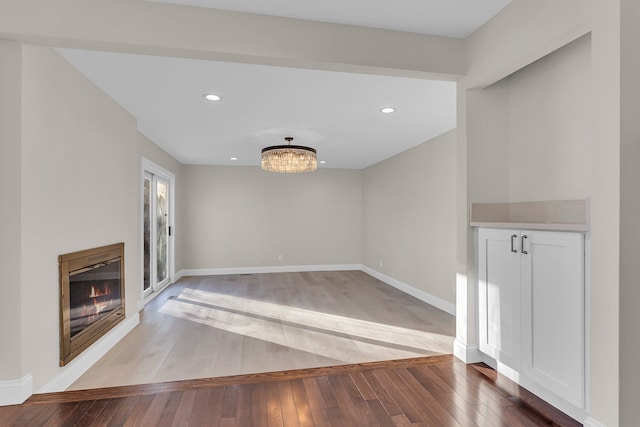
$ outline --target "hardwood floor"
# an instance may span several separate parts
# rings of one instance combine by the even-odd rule
[[[467,366],[450,355],[454,331],[454,318],[361,272],[300,273],[187,277],[167,289],[144,308],[141,324],[65,392],[35,395],[21,405],[0,407],[0,426],[210,426],[231,427],[260,426],[523,426],[577,426],[581,425],[481,363]]]
[[[0,407],[0,426],[218,426],[222,427],[269,426],[505,426],[514,427],[563,426],[573,427],[579,424],[482,364],[466,365],[448,355],[395,361],[377,362],[272,373],[111,388],[36,395],[21,405]]]
[[[141,324],[128,335],[71,386],[70,390],[204,378],[405,358],[451,353],[455,329],[454,317],[408,295],[360,271],[257,274],[196,277],[186,277],[169,287],[145,307],[141,314]]]

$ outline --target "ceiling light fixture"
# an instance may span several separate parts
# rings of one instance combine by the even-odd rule
[[[236,157],[230,157],[229,159],[232,161],[236,161],[239,159]]]
[[[291,145],[291,141],[293,141],[294,137],[284,137],[285,141],[287,141],[288,145],[279,145],[267,147],[262,150],[262,169],[270,172],[291,173],[309,172],[317,170],[317,154],[315,149],[305,146]]]
[[[384,107],[386,108],[382,108],[380,111],[385,114],[393,113],[395,110],[394,108],[390,107]]]
[[[217,95],[209,93],[203,95],[204,99],[208,100],[206,101],[211,101],[213,102],[221,100],[221,97]]]
[[[326,160],[322,160],[318,162],[321,164],[325,164],[328,162]]]

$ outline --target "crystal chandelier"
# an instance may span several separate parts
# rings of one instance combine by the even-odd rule
[[[317,158],[315,149],[305,146],[291,145],[292,137],[283,138],[288,142],[288,145],[280,145],[267,147],[262,150],[262,169],[270,172],[293,173],[316,171],[317,167]]]

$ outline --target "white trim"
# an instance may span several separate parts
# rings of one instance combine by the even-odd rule
[[[477,346],[468,346],[460,341],[456,338],[453,343],[453,352],[454,356],[463,362],[467,364],[476,363],[483,361],[483,354],[479,350]]]
[[[535,395],[561,411],[578,421],[583,423],[586,416],[586,410],[578,407],[551,392],[524,376],[521,377],[519,382],[513,381],[515,382]]]
[[[334,271],[346,271],[361,270],[362,265],[356,264],[341,264],[337,265],[310,265],[288,266],[274,266],[252,267],[211,268],[205,269],[184,269],[179,271],[177,276],[181,277],[186,276],[228,275],[233,274],[250,274],[269,273],[292,272]]]
[[[14,405],[22,403],[33,394],[33,379],[31,374],[27,374],[21,379],[17,380],[1,381],[0,384],[0,406]]]
[[[604,424],[603,424],[589,416],[584,421],[583,426],[586,427],[608,427]]]
[[[497,361],[490,356],[480,352],[482,358],[481,362],[489,366],[496,371],[513,382],[517,384],[521,384],[521,376],[520,372],[516,370],[501,362]]]
[[[584,233],[584,323],[584,388],[584,403],[588,413],[591,407],[591,400],[590,396],[591,384],[591,353],[589,350],[591,347],[591,297],[591,237],[591,232]]]
[[[171,227],[172,232],[168,242],[169,246],[168,284],[175,282],[175,207],[176,191],[175,174],[142,155],[141,160],[141,175],[140,188],[144,188],[145,171],[169,181],[169,227]],[[144,251],[143,232],[144,226],[143,222],[144,200],[143,194],[140,194],[140,210],[139,214],[140,232],[140,252],[141,260],[144,260]],[[140,271],[140,284],[142,285],[144,278],[144,263],[141,264]],[[140,288],[140,294],[143,301],[145,300],[144,291]],[[158,290],[153,293],[159,293],[163,288]]]
[[[551,392],[524,376],[519,372],[483,353],[483,362],[495,370],[499,373],[535,395],[546,402],[579,422],[585,423],[586,413],[585,409],[576,406]],[[593,426],[598,427],[598,423]]]
[[[420,300],[438,308],[454,316],[456,315],[456,309],[455,304],[449,302],[442,299],[422,290],[385,275],[367,266],[363,265],[360,267],[364,272]]]
[[[47,393],[64,391],[122,339],[125,336],[139,324],[139,314],[137,313],[128,317],[102,337],[91,346],[63,368],[61,368],[61,372],[57,375],[48,383],[39,390],[38,393]]]
[[[154,292],[148,295],[145,299],[138,303],[139,311],[149,302],[156,298],[159,295],[170,285],[172,284],[172,282],[168,282],[164,284],[164,285]]]

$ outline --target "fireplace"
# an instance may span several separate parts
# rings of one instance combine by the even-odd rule
[[[60,290],[60,367],[65,365],[116,325],[124,319],[124,243],[110,245],[59,256]]]

